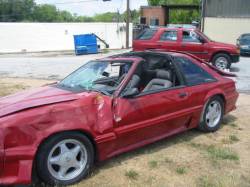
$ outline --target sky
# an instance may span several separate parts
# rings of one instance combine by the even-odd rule
[[[58,9],[62,10],[66,10],[72,13],[76,13],[79,15],[92,16],[98,13],[111,12],[117,12],[118,9],[120,13],[121,12],[124,12],[126,9],[126,0],[113,0],[106,2],[101,1],[103,0],[36,0],[34,1],[38,4],[51,4],[55,5]],[[147,5],[147,0],[130,0],[130,8],[133,9],[139,9],[141,5],[142,6]]]

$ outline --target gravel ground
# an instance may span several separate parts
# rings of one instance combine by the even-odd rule
[[[0,55],[0,77],[13,77],[24,78],[47,79],[61,79],[82,65],[90,60],[96,59],[119,53],[125,51],[114,51],[104,54],[97,54],[80,56],[66,55],[65,56],[52,54],[48,55],[44,54],[26,55]],[[240,92],[250,93],[250,58],[242,57],[239,63],[232,65],[231,72],[235,73],[239,76],[236,79],[237,83],[237,87]]]

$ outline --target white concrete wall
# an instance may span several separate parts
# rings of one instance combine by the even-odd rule
[[[94,33],[103,39],[109,44],[111,49],[117,49],[125,47],[126,42],[125,23],[64,23],[0,23],[0,53],[9,52],[18,52],[25,51],[29,52],[46,51],[73,50],[74,50],[74,44],[73,35],[80,34]],[[130,32],[130,45],[132,45],[132,25],[131,23]]]
[[[204,33],[208,36],[213,40],[227,43],[236,44],[236,41],[238,37],[242,34],[246,33],[250,33],[250,18],[205,18],[204,27]]]

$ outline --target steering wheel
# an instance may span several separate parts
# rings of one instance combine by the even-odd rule
[[[120,84],[120,80],[115,81],[117,80],[111,80],[109,81],[114,83],[114,86],[118,86]]]

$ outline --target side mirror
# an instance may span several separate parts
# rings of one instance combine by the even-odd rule
[[[206,43],[206,40],[204,38],[200,37],[200,39],[199,39],[202,44]]]
[[[102,74],[103,76],[108,77],[109,77],[110,74],[109,73],[104,71]]]
[[[131,88],[133,89],[129,89],[125,91],[122,95],[124,98],[133,98],[131,97],[135,96],[139,94],[139,92],[138,88]]]

